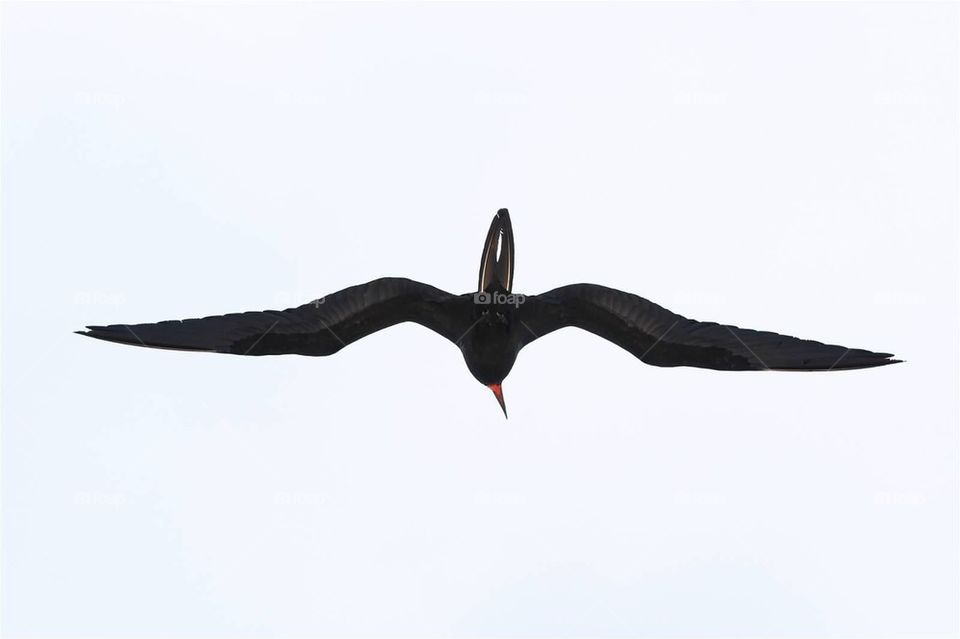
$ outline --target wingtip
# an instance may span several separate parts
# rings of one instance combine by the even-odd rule
[[[73,331],[73,333],[96,339],[107,339],[104,332],[107,327],[101,326],[87,326],[85,330],[79,330]]]
[[[879,367],[896,364],[903,363],[905,362],[905,360],[899,359],[893,359],[891,354],[887,354],[885,358],[875,361],[871,363],[867,363],[861,366],[852,367],[853,369],[860,368],[866,368]]]
[[[893,358],[893,354],[878,354],[884,357],[881,359],[875,360],[872,362],[867,362],[860,366],[850,367],[854,369],[861,368],[883,367],[882,366],[904,363],[905,360]]]

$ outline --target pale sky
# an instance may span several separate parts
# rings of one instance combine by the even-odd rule
[[[2,497],[3,633],[20,636],[418,634],[471,635],[952,635],[960,632],[960,438],[958,434],[958,4],[440,4],[4,3],[2,9],[3,406]],[[131,323],[292,306],[377,276],[407,276],[458,293],[474,290],[486,225],[499,207],[510,207],[517,243],[516,291],[529,294],[576,282],[595,282],[637,293],[683,315],[897,354],[908,363],[867,371],[778,374],[654,368],[592,335],[570,328],[525,348],[504,387],[510,420],[468,372],[456,347],[417,325],[401,325],[364,339],[331,358],[229,356],[137,349],[74,336],[86,324]]]

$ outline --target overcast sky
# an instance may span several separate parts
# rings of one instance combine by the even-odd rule
[[[4,4],[2,40],[3,374],[3,632],[12,635],[422,634],[681,635],[940,635],[960,633],[958,470],[958,4],[375,4]],[[684,315],[898,354],[909,363],[880,369],[822,374],[727,373],[650,367],[594,335],[566,329],[525,348],[504,387],[510,420],[468,372],[456,347],[417,325],[402,325],[364,339],[331,358],[252,358],[136,349],[72,335],[86,324],[130,323],[291,306],[378,276],[407,276],[458,293],[473,290],[490,215],[509,206],[518,246],[515,290],[528,294],[575,282],[596,282],[635,292]]]

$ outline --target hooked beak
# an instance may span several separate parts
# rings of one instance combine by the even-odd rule
[[[489,384],[488,387],[493,393],[498,401],[503,411],[505,418],[507,418],[507,412],[501,386],[500,384]]]

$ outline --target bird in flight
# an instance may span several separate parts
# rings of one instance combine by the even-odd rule
[[[589,331],[625,349],[645,363],[661,367],[688,366],[719,370],[769,370],[814,371],[857,369],[897,363],[891,354],[826,344],[773,333],[687,319],[637,295],[594,284],[569,284],[535,296],[513,293],[515,262],[514,238],[508,209],[500,209],[492,220],[483,248],[477,291],[456,295],[410,279],[387,277],[350,287],[298,307],[280,311],[267,310],[154,323],[93,326],[77,333],[104,340],[145,347],[257,356],[291,354],[325,357],[374,332],[402,322],[415,322],[441,335],[460,349],[470,373],[493,392],[503,411],[507,413],[501,386],[522,347],[560,328],[575,327]]]

